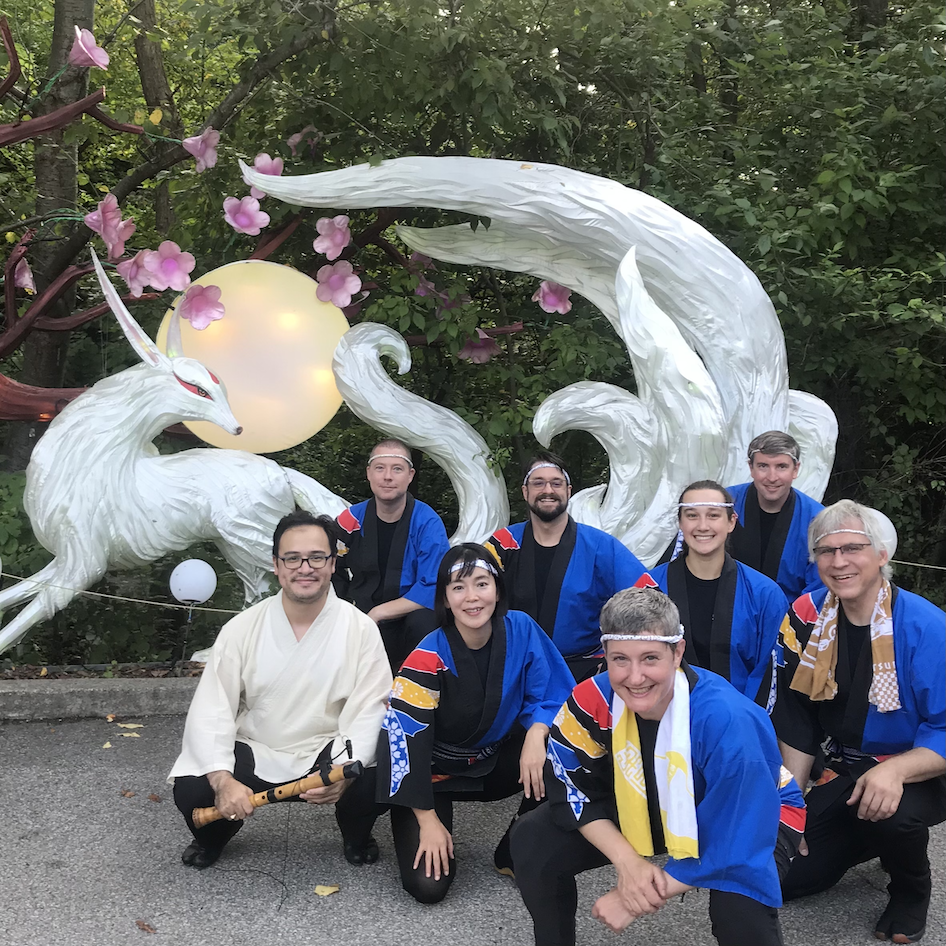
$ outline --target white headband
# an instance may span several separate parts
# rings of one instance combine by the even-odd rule
[[[605,634],[601,635],[601,641],[632,641],[655,642],[671,644],[675,644],[684,639],[684,629],[682,623],[676,635],[669,636],[653,635]]]
[[[498,575],[496,567],[490,563],[482,559],[477,559],[471,563],[469,562],[459,561],[451,568],[449,573],[451,576],[456,572],[468,568],[474,569],[478,567],[484,569],[494,576]]]
[[[368,459],[368,467],[374,459],[385,458],[397,458],[405,461],[413,468],[412,460],[408,457],[400,454],[392,453],[384,453],[380,454],[375,454]]]
[[[709,507],[730,508],[734,508],[734,503],[730,502],[714,501],[702,501],[698,502],[682,502],[677,504],[676,508],[679,509],[691,507]]]
[[[539,469],[546,468],[552,468],[561,472],[565,479],[567,485],[571,485],[569,476],[566,470],[556,464],[549,462],[540,462],[531,467],[526,474],[523,481],[523,486],[527,485],[532,473]]]
[[[842,529],[837,529],[823,533],[815,538],[814,542],[816,543],[825,537],[829,535],[839,534],[843,533],[858,534],[871,538],[871,536],[866,531],[846,528],[840,528]]]

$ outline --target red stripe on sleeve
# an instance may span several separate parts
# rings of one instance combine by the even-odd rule
[[[512,550],[516,550],[520,548],[519,544],[507,528],[503,528],[494,532],[492,538],[496,540],[502,549],[507,551]]]
[[[633,585],[633,587],[642,588],[646,587],[657,588],[659,587],[657,582],[653,579],[649,573],[644,572]]]
[[[350,509],[345,509],[337,518],[337,524],[349,534],[353,533],[360,530],[361,524],[351,512]]]
[[[573,691],[573,697],[578,706],[587,714],[594,719],[601,730],[608,730],[610,726],[610,706],[597,686],[593,678],[589,678],[577,686]]]
[[[781,806],[780,811],[780,822],[786,825],[799,833],[803,833],[805,829],[807,812],[805,808],[798,808],[787,806]]]
[[[435,652],[419,649],[415,649],[407,658],[402,665],[401,669],[410,669],[418,672],[422,672],[434,674],[446,668],[439,654]]]
[[[800,620],[807,624],[814,624],[818,617],[818,610],[814,604],[810,593],[797,598],[792,605],[792,610]]]

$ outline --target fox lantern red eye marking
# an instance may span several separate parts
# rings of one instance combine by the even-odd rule
[[[212,399],[210,394],[205,390],[197,385],[187,382],[176,376],[175,376],[181,385],[185,387],[190,392],[207,399]]]

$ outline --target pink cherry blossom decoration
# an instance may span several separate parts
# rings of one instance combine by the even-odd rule
[[[182,145],[186,151],[196,158],[196,169],[198,173],[214,167],[217,162],[218,157],[216,149],[220,139],[220,133],[209,126],[198,136],[190,137],[183,140]]]
[[[109,193],[98,205],[96,210],[86,215],[83,220],[89,228],[101,235],[107,246],[109,259],[113,260],[122,256],[125,251],[125,242],[136,232],[136,226],[131,217],[123,222],[117,199],[113,194]]]
[[[180,317],[189,321],[193,328],[199,331],[206,329],[213,321],[223,318],[225,314],[225,307],[220,303],[221,289],[213,285],[204,286],[195,284],[188,288],[179,306]]]
[[[110,58],[107,52],[102,48],[98,46],[91,31],[75,26],[76,38],[68,56],[68,64],[82,68],[95,68],[106,69],[109,64]]]
[[[132,218],[123,221],[113,230],[108,230],[103,236],[106,242],[108,253],[109,260],[116,260],[125,254],[125,242],[136,232],[136,225]]]
[[[116,268],[118,273],[127,284],[134,298],[139,298],[150,281],[151,273],[145,264],[144,257],[148,251],[142,250],[132,258],[119,263]]]
[[[306,134],[311,131],[316,131],[315,126],[311,125],[307,125],[300,131],[290,136],[286,142],[289,147],[293,157],[297,156],[298,148]],[[316,142],[322,136],[320,135],[314,139],[309,138],[309,144],[311,145]]]
[[[263,227],[268,226],[271,217],[260,209],[259,201],[255,197],[247,196],[241,199],[230,197],[225,198],[223,204],[225,221],[239,233],[250,235],[258,235]]]
[[[31,269],[25,258],[21,258],[17,264],[14,271],[14,286],[25,289],[31,293],[35,293],[36,289],[35,282]]]
[[[352,264],[347,261],[340,261],[331,265],[325,265],[318,270],[316,277],[319,284],[316,294],[319,301],[330,302],[339,308],[343,309],[350,305],[354,294],[360,291],[362,287],[362,281],[354,272]]]
[[[565,287],[551,281],[543,281],[532,297],[532,301],[538,302],[541,309],[548,313],[554,313],[567,314],[573,306],[570,300],[571,291]]]
[[[254,160],[254,169],[259,173],[274,176],[279,176],[283,173],[284,165],[283,159],[278,157],[272,159],[268,153],[259,153]],[[255,199],[259,200],[265,197],[266,193],[253,185],[250,190],[250,195]]]
[[[157,251],[144,251],[143,262],[149,273],[149,282],[158,292],[169,288],[182,292],[190,283],[189,273],[194,269],[196,262],[192,254],[181,251],[178,245],[171,241],[163,241]]]
[[[477,328],[477,336],[471,337],[458,353],[458,358],[471,361],[476,364],[485,364],[494,356],[501,353],[501,349],[495,341],[483,329]]]
[[[320,236],[313,241],[313,248],[316,252],[324,253],[328,260],[336,260],[344,249],[351,241],[351,233],[349,227],[349,217],[345,215],[338,215],[332,218],[320,218],[315,225]]]

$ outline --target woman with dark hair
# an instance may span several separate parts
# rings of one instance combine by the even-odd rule
[[[727,549],[727,540],[737,523],[732,494],[714,480],[702,480],[689,485],[680,496],[677,511],[683,551],[669,563],[655,567],[650,573],[657,586],[678,606],[685,631],[686,659],[690,665],[708,669],[728,679],[734,687],[771,713],[775,696],[773,670],[774,654],[782,621],[787,620],[788,601],[776,582],[732,558]]]
[[[441,626],[426,637],[405,660],[395,681],[378,744],[377,801],[391,808],[392,828],[402,884],[418,901],[430,903],[443,899],[455,875],[452,808],[454,800],[493,801],[524,791],[520,813],[537,806],[544,797],[545,740],[555,716],[574,685],[573,677],[548,635],[525,613],[507,610],[503,577],[495,558],[481,545],[466,543],[447,551],[438,570],[435,606]],[[507,831],[493,857],[498,871],[512,874]]]

